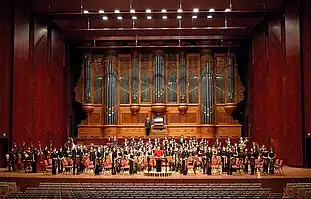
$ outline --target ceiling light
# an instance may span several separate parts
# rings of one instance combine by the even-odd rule
[[[215,9],[214,8],[210,8],[209,11],[210,12],[215,12]]]
[[[146,13],[151,13],[151,9],[146,9]]]
[[[161,11],[162,13],[166,13],[167,12],[166,9],[162,9]]]
[[[118,16],[117,18],[118,20],[122,20],[122,16]]]
[[[107,16],[103,16],[102,19],[104,20],[108,20],[108,17]]]
[[[147,19],[152,19],[152,16],[147,16]]]
[[[182,19],[182,16],[178,15],[177,18],[178,19]]]
[[[180,8],[176,11],[180,13],[184,11]]]
[[[135,20],[138,18],[136,16],[132,16],[132,19]]]
[[[104,13],[104,10],[99,10],[99,13]]]
[[[193,11],[194,12],[199,12],[199,9],[198,8],[194,8]]]
[[[212,18],[212,15],[208,15],[207,18],[210,19]]]
[[[225,8],[225,12],[231,12],[231,9],[227,8],[226,10]]]
[[[134,9],[130,9],[130,13],[135,13],[135,10]]]
[[[115,10],[114,13],[120,13],[120,10]]]
[[[83,12],[84,14],[88,14],[90,12],[88,10],[84,10]]]
[[[191,17],[193,18],[191,19],[197,19],[197,16],[195,15]]]
[[[167,19],[167,16],[162,16],[162,19]]]

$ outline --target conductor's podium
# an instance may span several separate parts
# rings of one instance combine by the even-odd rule
[[[172,176],[173,173],[170,171],[166,172],[162,171],[163,172],[149,171],[151,172],[145,171],[144,174],[144,176],[157,177],[165,177]]]

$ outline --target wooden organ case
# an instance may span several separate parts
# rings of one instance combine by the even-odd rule
[[[128,137],[140,137],[145,135],[144,122],[147,117],[152,118],[153,126],[151,135],[160,136],[192,136],[210,138],[225,136],[241,136],[241,125],[231,117],[239,101],[243,100],[243,88],[237,72],[237,62],[235,53],[227,49],[197,49],[188,54],[187,49],[181,49],[157,50],[142,50],[136,49],[130,52],[122,52],[122,50],[111,50],[100,53],[85,53],[81,76],[79,81],[75,88],[76,100],[83,104],[83,109],[87,114],[87,119],[78,126],[78,138],[104,138],[109,136]]]

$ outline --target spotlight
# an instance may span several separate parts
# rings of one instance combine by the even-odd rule
[[[215,12],[215,10],[216,9],[213,8],[209,9],[209,12]]]
[[[118,20],[122,20],[122,16],[118,16],[117,18]]]
[[[182,13],[183,11],[180,7],[177,11],[177,12]]]
[[[182,16],[178,15],[177,18],[178,19],[182,19]]]
[[[208,15],[207,18],[210,19],[212,18],[212,15]]]
[[[84,10],[83,12],[84,14],[88,14],[90,12],[88,10]]]
[[[225,9],[225,12],[231,12],[231,10],[232,9],[229,8]]]
[[[133,21],[134,20],[137,20],[137,17],[136,16],[132,16]]]
[[[99,10],[99,13],[102,13],[100,14],[104,13],[104,10]]]
[[[167,12],[166,9],[162,9],[161,11],[162,13],[166,13]]]
[[[167,16],[162,16],[162,19],[167,19]]]
[[[113,12],[116,13],[120,13],[120,10],[117,9]]]
[[[199,9],[198,8],[194,8],[193,11],[194,12],[199,12]]]
[[[191,19],[197,19],[197,16],[195,15],[191,17],[193,18]]]
[[[104,20],[108,20],[108,17],[107,16],[103,16],[102,19]]]
[[[152,19],[152,16],[147,16],[147,19]]]
[[[135,13],[135,10],[134,9],[130,9],[130,13]]]
[[[146,13],[151,13],[151,9],[146,9]]]

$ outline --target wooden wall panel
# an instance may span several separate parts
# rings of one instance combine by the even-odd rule
[[[68,77],[67,69],[65,65],[65,45],[58,32],[53,29],[50,25],[37,21],[31,21],[27,5],[20,1],[16,1],[15,31],[14,46],[14,88],[13,101],[14,105],[13,110],[13,141],[20,143],[24,140],[28,143],[32,142],[36,144],[40,141],[43,145],[47,144],[52,140],[57,147],[64,143],[68,135],[69,118],[68,113],[69,108],[68,101]]]
[[[276,18],[270,21],[267,26],[262,27],[262,30],[255,37],[253,43],[253,63],[251,71],[250,94],[250,125],[251,138],[260,144],[264,144],[274,147],[279,158],[284,159],[286,164],[297,166],[302,166],[303,162],[302,151],[302,124],[301,83],[300,43],[299,28],[298,3],[292,3],[289,1],[285,1],[285,17]]]
[[[0,14],[0,31],[1,29],[0,38],[0,97],[0,110],[1,114],[0,127],[0,131],[1,137],[6,134],[5,138],[0,138],[0,146],[1,144],[0,151],[0,167],[4,167],[5,159],[5,154],[8,150],[7,147],[8,143],[8,139],[10,139],[10,119],[11,113],[10,115],[11,97],[11,76],[12,70],[11,72],[12,64],[12,44],[13,40],[12,36],[13,16],[13,5],[12,1],[8,0],[1,1]]]

